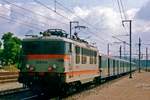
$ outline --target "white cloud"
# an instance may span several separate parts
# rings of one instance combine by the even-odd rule
[[[11,12],[10,9],[11,11],[11,6],[7,4],[2,5],[1,3],[0,5],[0,15],[9,16]]]
[[[128,19],[132,19],[133,20],[136,16],[136,14],[139,10],[139,8],[131,8],[133,9],[129,9],[126,13],[128,17]]]
[[[79,14],[85,16],[83,17],[87,22],[88,23],[93,24],[95,28],[96,27],[98,30],[99,28],[99,31],[111,34],[112,33],[120,32],[120,20],[117,19],[120,19],[119,14],[112,9],[113,8],[101,7],[96,7],[90,8],[87,10],[80,8],[80,10],[78,6],[78,9],[74,10],[77,12],[79,12]]]
[[[106,45],[109,42],[117,41],[112,38],[112,35],[117,34],[126,34],[126,33],[122,27],[120,16],[120,14],[113,9],[109,7],[104,7],[100,6],[87,8],[86,7],[82,8],[77,6],[78,7],[74,7],[73,12],[74,10],[74,14],[72,14],[66,10],[59,10],[57,9],[58,12],[72,20],[76,20],[80,22],[82,26],[83,25],[87,25],[87,24],[77,17],[78,16],[85,20],[86,22],[92,24],[87,26],[89,27],[89,28],[91,32],[93,33],[89,34],[88,30],[81,31],[80,35],[84,38],[88,37],[89,35],[91,38],[91,40],[95,40],[103,52],[106,51]],[[69,25],[65,25],[70,23],[69,22],[69,21],[51,11],[44,7],[40,6],[40,5],[33,2],[27,3],[17,3],[17,5],[21,6],[41,15],[43,16],[40,16],[13,6],[6,4],[4,5],[0,4],[0,14],[2,14],[5,16],[17,21],[19,23],[5,21],[6,23],[4,24],[4,19],[2,22],[0,17],[0,25],[3,27],[0,27],[1,32],[5,32],[10,31],[14,32],[17,35],[21,37],[27,32],[30,30],[33,30],[33,32],[38,32],[42,30],[33,29],[32,27],[26,27],[25,25],[19,24],[17,24],[22,22],[30,25],[34,27],[38,27],[46,30],[48,28],[61,28],[67,31],[69,30]],[[141,32],[149,32],[150,30],[150,23],[145,24],[147,23],[136,18],[136,13],[140,10],[138,9],[131,9],[126,12],[129,17],[129,18],[134,19],[133,26],[133,31],[134,33]],[[23,15],[17,14],[15,13],[17,12],[22,14]],[[96,28],[91,27],[91,26],[92,25]],[[115,45],[113,49],[116,49]],[[62,24],[62,23],[66,23],[67,24]],[[106,41],[102,40],[105,39]],[[46,17],[41,17],[44,16]]]
[[[84,18],[88,16],[90,12],[90,10],[78,7],[76,7],[75,6],[74,11],[77,16],[79,16],[84,19]]]

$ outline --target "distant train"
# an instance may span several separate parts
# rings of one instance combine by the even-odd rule
[[[120,59],[106,56],[99,53],[98,49],[94,46],[85,41],[80,39],[76,36],[72,37],[73,38],[68,38],[67,33],[60,29],[48,29],[48,30],[40,34],[43,36],[33,36],[23,39],[22,44],[22,49],[20,61],[20,69],[19,82],[24,84],[32,90],[37,93],[53,93],[51,94],[63,93],[72,88],[73,87],[80,88],[81,85],[84,84],[91,82],[99,82],[103,79],[108,79],[112,77],[118,76],[129,72],[129,62],[125,60]],[[136,66],[135,63],[132,63],[132,71],[136,70]]]

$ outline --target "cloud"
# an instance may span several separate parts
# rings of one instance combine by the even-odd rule
[[[149,36],[148,35],[150,32],[150,13],[149,12],[150,8],[149,4],[150,6],[150,0],[148,2],[144,4],[141,8],[137,9],[138,10],[134,12],[136,12],[134,18],[134,24],[133,28],[134,28],[135,37],[138,37],[136,38],[141,37],[144,43],[144,40],[146,42],[147,41]]]
[[[3,4],[5,5],[0,4],[0,14],[4,15],[9,16],[11,12],[10,9],[11,6],[7,4]]]
[[[1,33],[10,31],[16,33],[14,34],[22,38],[26,33],[33,31],[33,33],[37,33],[43,30],[45,30],[49,28],[60,28],[65,30],[69,33],[69,21],[46,8],[34,2],[28,2],[26,3],[14,3],[30,10],[34,13],[21,9],[12,5],[6,4],[4,5],[0,4],[0,14],[11,19],[11,20],[15,20],[15,22],[11,21],[3,20],[5,19],[0,18],[0,25],[3,27],[0,27]],[[82,38],[86,38],[90,36],[89,40],[93,42],[95,41],[102,52],[105,52],[106,50],[107,43],[117,41],[111,37],[113,36],[111,35],[118,34],[126,34],[125,30],[122,27],[120,16],[120,14],[112,8],[108,7],[99,6],[91,7],[86,7],[82,8],[82,7],[77,6],[73,8],[74,15],[66,10],[62,9],[56,10],[61,14],[69,18],[73,21],[77,21],[76,20],[80,22],[80,25],[85,25],[89,28],[85,30],[82,30],[79,34]],[[139,9],[131,9],[127,11],[127,14],[131,17],[129,18],[134,18],[136,13]],[[137,28],[137,25],[135,27],[136,31],[142,30],[142,28]],[[23,25],[25,24],[29,25],[27,26]],[[147,31],[149,31],[149,28],[147,28]],[[115,48],[116,50],[116,46],[112,46]],[[141,26],[141,24],[137,24],[140,26]],[[90,25],[86,24],[89,23]],[[144,26],[147,27],[148,25]],[[51,6],[52,5],[48,6],[51,7]],[[41,29],[36,29],[39,28]]]
[[[41,27],[44,29],[43,27],[48,28],[53,27],[68,29],[64,24],[61,24],[61,22],[68,24],[70,22],[51,11],[46,8],[45,8],[34,2],[29,2],[31,3],[26,3],[20,4],[22,3],[16,3],[17,5],[22,6],[25,8],[29,9],[34,12],[39,14],[43,16],[40,16],[16,7],[11,5],[5,4],[7,5],[0,5],[0,10],[4,16],[16,21],[17,23],[12,22],[13,26],[9,27],[10,31],[20,29],[19,33],[25,31],[26,31],[26,27],[25,30],[23,29],[24,25],[22,24],[17,24],[26,22],[25,23],[33,26],[34,27]],[[110,8],[104,7],[99,7],[87,8],[75,7],[74,10],[75,14],[83,19],[89,23],[93,24],[93,26],[100,30],[108,33],[118,31],[119,29],[119,23],[116,19],[120,18],[119,17],[117,13]],[[64,10],[56,10],[59,12],[63,15],[66,16],[72,20],[78,20],[82,22],[80,23],[83,23],[81,19],[68,12]],[[7,27],[9,26],[3,25]],[[45,16],[47,17],[42,17]],[[54,20],[55,19],[57,20]],[[108,31],[109,30],[111,31]]]
[[[117,34],[115,33],[120,33],[121,31],[121,27],[120,27],[121,25],[120,24],[121,20],[119,20],[120,18],[119,14],[112,9],[113,8],[105,7],[95,7],[84,10],[86,9],[82,8],[79,9],[79,6],[78,9],[75,10],[76,14],[78,14],[81,18],[82,16],[84,20],[93,25],[95,28],[91,27],[90,25],[89,27],[91,30],[98,34],[101,33],[100,35],[103,35],[103,32],[106,36],[106,34],[108,35],[112,35],[112,33]],[[82,20],[78,19],[80,21],[81,21],[82,24]],[[95,30],[96,27],[97,31],[95,31]],[[85,24],[84,22],[83,24]]]
[[[150,6],[150,1],[148,1],[137,13],[136,17],[143,20],[148,21],[150,21],[150,13],[149,12],[150,8],[149,4]]]
[[[126,13],[128,17],[128,19],[130,19],[134,20],[136,16],[137,12],[139,12],[139,8],[133,8],[128,10],[127,9]]]
[[[56,17],[56,18],[61,19],[55,15],[47,9],[43,7],[42,7],[37,4],[33,2],[29,2],[31,3],[16,3],[14,4],[25,8],[30,10],[31,12],[25,10],[12,5],[5,4],[5,5],[0,4],[0,14],[2,17],[0,17],[0,23],[2,27],[0,28],[1,30],[1,32],[5,32],[9,31],[13,32],[19,36],[20,37],[24,36],[29,30],[33,30],[35,33],[40,31],[45,30],[52,27],[56,26],[56,23],[58,27],[59,26],[61,25],[57,23],[52,19]],[[5,18],[10,19],[10,20],[3,19]],[[3,16],[4,18],[2,18]],[[35,13],[32,13],[33,12]],[[43,17],[44,16],[46,17]]]

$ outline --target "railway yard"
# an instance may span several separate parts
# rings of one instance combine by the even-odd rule
[[[140,73],[136,72],[133,74],[133,78],[131,79],[130,80],[128,75],[109,81],[108,81],[100,85],[85,89],[79,92],[74,93],[66,97],[61,98],[61,99],[66,100],[150,100],[150,80],[149,75],[150,77],[150,72],[146,72],[144,71]],[[22,85],[17,82],[8,82],[6,83],[1,83],[0,86],[0,100],[35,100],[39,99],[39,97],[36,95],[35,95],[28,89],[23,88]],[[54,97],[53,100],[58,99],[58,97]],[[41,99],[43,100],[43,98],[40,98]],[[3,93],[4,92],[6,93]]]
[[[150,100],[150,44],[150,21],[150,14],[148,9],[150,9],[150,0],[75,0],[0,0],[0,46],[0,100]]]

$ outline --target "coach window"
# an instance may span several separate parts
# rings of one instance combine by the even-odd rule
[[[82,48],[82,64],[86,64],[87,63],[86,50],[87,49]]]
[[[93,64],[93,51],[90,50],[90,64]]]
[[[76,46],[75,48],[76,58],[76,64],[79,64],[80,62],[80,47]]]

